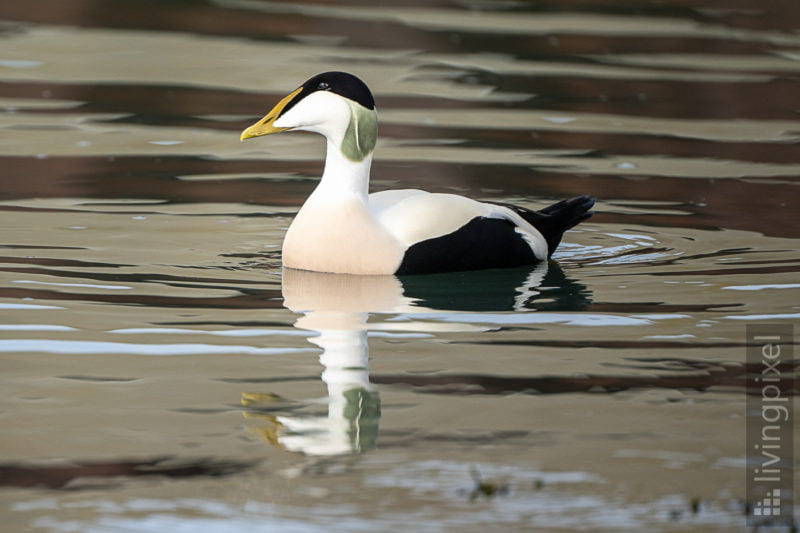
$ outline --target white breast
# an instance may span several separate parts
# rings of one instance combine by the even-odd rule
[[[283,260],[285,267],[322,272],[345,273],[368,275],[393,274],[399,266],[405,248],[375,220],[361,199],[353,195],[349,197],[338,198],[335,202],[317,202],[312,199],[306,202],[292,223],[285,237],[283,247]]]

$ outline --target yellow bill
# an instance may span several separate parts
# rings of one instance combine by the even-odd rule
[[[254,124],[245,129],[241,134],[240,139],[242,141],[246,139],[284,131],[289,128],[275,127],[273,124],[285,107],[302,89],[302,86],[279,101],[266,116]]]

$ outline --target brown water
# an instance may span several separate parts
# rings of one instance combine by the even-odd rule
[[[4,531],[278,531],[447,530],[744,531],[744,333],[746,323],[800,322],[800,148],[800,3],[669,0],[664,2],[347,2],[45,0],[0,4],[0,362],[1,374],[0,511]],[[534,207],[584,192],[599,197],[596,217],[569,234],[550,267],[396,279],[281,272],[279,255],[283,232],[321,173],[324,145],[316,135],[288,134],[240,144],[237,133],[309,76],[332,68],[356,73],[374,89],[381,121],[372,188],[417,187]]]

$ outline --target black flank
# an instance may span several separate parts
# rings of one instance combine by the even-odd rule
[[[515,229],[516,225],[506,220],[477,217],[454,232],[443,236],[422,241],[413,245],[406,250],[403,260],[395,274],[402,275],[475,270],[521,266],[536,263],[536,258],[527,243]]]
[[[395,274],[404,275],[462,271],[514,267],[533,264],[538,261],[527,242],[516,230],[516,226],[510,220],[476,217],[457,230],[449,234],[416,243],[407,249],[402,262]],[[595,202],[594,198],[584,195],[559,202],[539,211],[535,211],[509,204],[495,203],[512,209],[537,229],[544,237],[548,245],[548,259],[552,255],[561,241],[564,232],[592,216],[591,209]]]

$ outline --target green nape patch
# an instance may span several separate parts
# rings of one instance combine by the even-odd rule
[[[375,111],[367,109],[355,102],[348,102],[351,109],[351,118],[343,139],[341,149],[342,153],[350,160],[356,162],[361,161],[374,150],[377,138],[377,115]]]

